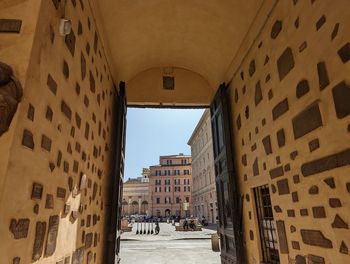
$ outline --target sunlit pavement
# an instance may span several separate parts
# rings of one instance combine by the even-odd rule
[[[159,235],[149,234],[136,235],[137,228],[134,224],[132,232],[127,232],[122,234],[121,250],[120,254],[121,260],[121,264],[146,264],[150,263],[155,264],[171,263],[190,264],[196,263],[207,264],[220,264],[220,252],[213,252],[211,248],[211,234],[215,233],[215,230],[205,229],[196,232],[190,231],[185,232],[175,231],[175,227],[170,224],[162,223],[161,222]]]

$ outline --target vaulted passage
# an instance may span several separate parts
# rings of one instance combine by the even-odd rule
[[[126,120],[126,106],[211,107],[218,198],[222,263],[349,263],[350,181],[349,126],[350,16],[350,3],[346,0],[270,0],[177,1],[165,0],[2,0],[0,5],[0,248],[3,263],[114,263],[119,249],[119,220],[122,204],[121,198]]]

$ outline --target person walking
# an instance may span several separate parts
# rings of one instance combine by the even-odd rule
[[[155,235],[158,235],[160,231],[159,223],[157,220],[155,223]]]

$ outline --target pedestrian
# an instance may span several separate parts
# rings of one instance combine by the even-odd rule
[[[155,223],[155,235],[158,235],[160,231],[159,223],[157,220]]]
[[[188,222],[187,217],[184,221],[183,225],[183,229],[186,230],[188,230]]]

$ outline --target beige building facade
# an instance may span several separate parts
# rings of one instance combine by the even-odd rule
[[[191,165],[192,157],[181,153],[177,155],[159,156],[160,164],[158,165],[150,166],[149,187],[150,211],[152,216],[165,217],[173,216],[188,217],[192,215],[192,170]]]
[[[346,0],[235,0],[179,1],[41,0],[5,0],[0,2],[0,210],[0,256],[3,263],[115,263],[115,245],[120,236],[114,223],[120,215],[111,204],[122,204],[122,195],[114,193],[123,183],[123,166],[116,171],[115,157],[123,161],[122,143],[115,147],[115,138],[123,138],[124,127],[115,128],[126,115],[116,107],[124,103],[124,83],[128,106],[187,107],[204,106],[219,110],[216,117],[217,133],[213,133],[214,157],[223,156],[217,165],[219,226],[222,263],[349,263],[350,225],[350,94],[350,43],[350,2]],[[163,216],[166,209],[176,213],[177,203],[158,209]],[[214,98],[220,85],[223,96]],[[69,19],[73,30],[62,31],[62,25],[69,29]],[[150,177],[156,177],[154,167]]]
[[[210,223],[216,223],[218,214],[215,175],[214,164],[213,149],[211,125],[210,110],[206,109],[193,132],[188,142],[191,147],[192,163],[192,171],[193,185],[192,196],[194,216],[200,219],[203,217]]]
[[[149,215],[149,169],[144,168],[142,173],[142,177],[130,178],[124,183],[123,187],[123,191],[122,212],[123,216],[129,216],[138,214],[141,215]]]

